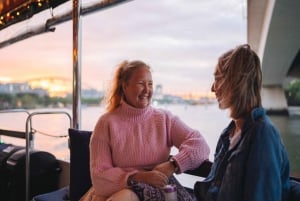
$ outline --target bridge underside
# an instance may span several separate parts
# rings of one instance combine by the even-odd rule
[[[287,109],[287,105],[282,86],[287,77],[300,78],[300,27],[298,21],[300,18],[300,14],[299,10],[300,6],[300,1],[290,0],[248,0],[248,42],[258,54],[262,60],[263,82],[263,101],[265,108],[273,110],[282,110],[283,108]]]
[[[284,115],[288,114],[288,108],[286,99],[283,88],[280,86],[271,86],[273,87],[267,86],[269,87],[263,87],[262,90],[262,103],[265,108],[266,108],[268,113],[277,114],[284,114]]]

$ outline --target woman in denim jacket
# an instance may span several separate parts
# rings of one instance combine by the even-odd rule
[[[251,49],[249,45],[241,45],[227,52],[220,57],[217,64],[214,75],[215,79],[211,89],[215,94],[219,104],[219,109],[229,109],[232,121],[220,136],[216,149],[214,162],[210,173],[204,182],[195,184],[195,190],[198,200],[213,201],[282,201],[287,200],[289,189],[289,163],[286,151],[278,131],[267,116],[265,111],[262,107],[260,94],[262,82],[262,75],[260,61],[255,52]]]

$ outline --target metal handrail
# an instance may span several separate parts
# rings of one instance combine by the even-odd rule
[[[26,201],[29,201],[29,197],[30,193],[29,194],[30,188],[30,148],[34,148],[33,147],[34,136],[32,135],[34,128],[33,130],[32,123],[32,118],[33,116],[42,115],[62,114],[67,116],[69,120],[70,124],[70,128],[72,128],[72,119],[71,115],[67,112],[63,111],[51,111],[35,112],[31,113],[28,111],[24,109],[12,109],[8,110],[0,110],[0,113],[25,113],[29,116],[26,118],[26,122],[25,133],[18,131],[5,130],[1,129],[5,134],[5,135],[13,137],[22,138],[26,140],[26,147],[25,145],[26,153],[26,159],[25,157],[26,162],[25,166],[25,170],[26,184],[25,182]],[[22,134],[26,135],[22,137]]]
[[[31,113],[27,110],[23,109],[8,109],[6,110],[0,110],[0,113],[12,113],[23,112],[28,114],[29,116],[30,114]]]
[[[0,110],[0,113],[24,113],[28,115],[29,117],[30,113],[28,110],[22,109],[8,109],[6,110]],[[7,136],[22,138],[26,139],[25,138],[26,135],[23,136],[25,137],[21,137],[21,133],[20,131],[19,133],[20,135],[17,136],[12,134],[11,136],[10,132],[15,132],[15,133],[19,131],[9,131],[1,130],[6,133],[7,133]],[[0,141],[1,139],[1,134],[0,136]],[[31,121],[30,124],[31,126]]]
[[[6,136],[18,138],[25,139],[26,137],[26,133],[22,131],[17,131],[2,129],[0,129],[0,136],[4,135]],[[34,139],[33,138],[32,134],[30,140]],[[1,141],[1,137],[0,139]]]
[[[33,129],[32,126],[32,117],[38,115],[60,114],[63,114],[67,116],[70,122],[70,128],[72,128],[72,119],[71,115],[67,112],[63,111],[45,111],[43,112],[34,112],[30,114],[29,115],[26,120],[26,156],[25,173],[26,181],[25,188],[26,196],[25,200],[28,201],[29,201],[30,189],[30,146],[31,148],[30,139],[30,134],[31,134]]]

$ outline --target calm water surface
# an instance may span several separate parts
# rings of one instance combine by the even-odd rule
[[[220,132],[226,127],[230,120],[226,111],[219,110],[217,105],[198,105],[194,106],[180,105],[168,105],[158,106],[169,110],[180,117],[185,123],[194,128],[199,130],[206,139],[211,149],[210,159],[213,160],[213,154]],[[68,118],[63,115],[42,115],[36,116],[32,119],[32,127],[36,130],[34,148],[52,152],[59,158],[69,160],[69,153],[67,143],[67,131],[70,126]],[[291,165],[292,174],[300,176],[300,122],[300,117],[274,116],[270,116],[273,122],[281,132],[282,138],[288,152]],[[9,129],[25,131],[26,113],[14,113],[12,114],[0,114],[0,128],[5,129]],[[100,115],[104,112],[104,107],[86,107],[82,109],[82,130],[93,130],[95,124]],[[5,142],[10,143],[24,145],[26,141],[15,138],[4,137],[0,138]],[[70,114],[72,114],[70,109],[62,109]],[[49,137],[44,134],[51,134],[58,137]],[[58,109],[43,109],[46,111],[56,110]],[[32,110],[29,112],[35,112],[38,110]]]

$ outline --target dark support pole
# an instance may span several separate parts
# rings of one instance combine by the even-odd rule
[[[72,127],[76,129],[80,129],[81,127],[81,0],[73,0],[73,111],[73,123]]]

